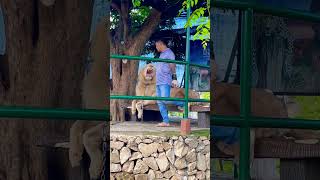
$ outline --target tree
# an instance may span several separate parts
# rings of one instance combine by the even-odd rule
[[[84,62],[87,55],[92,11],[92,1],[80,1],[74,0],[50,2],[46,4],[54,3],[54,6],[46,6],[38,1],[12,1],[0,0],[4,15],[6,39],[6,54],[2,63],[7,62],[9,80],[10,87],[2,92],[2,96],[0,100],[1,105],[26,106],[53,108],[58,107],[81,108],[81,84],[84,72]],[[0,122],[0,144],[2,145],[0,149],[0,179],[13,180],[41,180],[48,179],[47,164],[47,157],[41,149],[36,147],[37,140],[45,138],[42,136],[68,136],[69,129],[72,121],[64,121],[24,119],[8,119],[2,118]],[[67,152],[63,162],[68,159]],[[68,164],[60,165],[68,168]]]
[[[112,24],[113,29],[111,31],[111,54],[118,54],[134,56],[139,56],[143,51],[146,43],[155,30],[162,24],[162,25],[167,23],[166,19],[176,16],[181,5],[182,1],[174,1],[167,2],[163,0],[146,0],[140,3],[141,7],[135,7],[130,0],[119,1],[121,0],[113,0],[111,4],[113,14],[112,17],[116,18],[116,24]],[[111,59],[110,63],[112,70],[112,83],[113,85],[111,94],[134,95],[135,93],[136,76],[138,72],[138,61],[130,61],[115,59]],[[124,121],[125,115],[122,105],[127,104],[129,100],[110,100],[110,110],[112,121]],[[139,25],[139,19],[134,19],[135,15],[137,16],[136,12],[138,9],[142,10],[144,17]]]
[[[204,48],[206,48],[208,43],[210,39],[210,0],[189,0],[190,2],[189,6],[188,5],[188,0],[185,0],[184,1],[182,7],[180,10],[180,15],[181,13],[182,12],[187,11],[187,8],[192,8],[194,9],[190,16],[185,25],[185,28],[192,27],[200,20],[200,24],[197,27],[197,32],[195,35],[194,39],[198,39],[202,41],[203,47]],[[204,17],[209,17],[208,19],[204,19]]]

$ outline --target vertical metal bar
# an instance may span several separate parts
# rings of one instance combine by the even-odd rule
[[[247,9],[242,13],[241,31],[241,73],[240,78],[241,99],[240,97],[241,105],[241,115],[244,119],[240,131],[240,172],[239,176],[240,180],[246,180],[250,179],[250,164],[249,160],[250,154],[250,134],[249,119],[251,107],[251,89],[250,84],[251,80],[251,75],[252,43],[252,23],[253,13],[252,9]]]
[[[188,118],[188,102],[189,84],[189,77],[190,65],[189,67],[190,59],[190,28],[188,25],[186,35],[186,64],[185,81],[185,106],[184,117],[185,119]],[[190,15],[190,8],[191,10],[190,0],[187,0],[187,20],[189,19]]]

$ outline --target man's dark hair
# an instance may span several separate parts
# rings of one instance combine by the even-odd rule
[[[168,41],[166,39],[162,38],[159,38],[154,41],[156,42],[161,42],[165,45],[168,46]]]

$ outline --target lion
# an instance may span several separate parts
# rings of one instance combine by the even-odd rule
[[[211,84],[213,91],[213,106],[211,106],[211,112],[216,115],[240,116],[240,85],[228,84],[229,83],[216,82],[216,77],[214,74],[211,80]],[[251,88],[251,114],[256,117],[279,118],[288,118],[288,111],[286,106],[278,97],[274,95],[272,91],[268,89],[255,88]],[[256,139],[264,138],[281,137],[294,139],[296,143],[309,144],[313,144],[318,143],[320,135],[319,131],[315,131],[298,129],[272,128],[251,128],[250,150],[251,152],[250,161],[253,162],[254,156],[254,147]],[[219,141],[215,143],[219,149],[226,154],[233,155],[236,159],[235,163],[239,163],[239,144],[228,145],[223,142]],[[211,68],[215,73],[217,66],[214,62]]]
[[[82,95],[83,107],[87,109],[106,109],[109,104],[106,97],[108,88],[106,79],[107,63],[105,58],[106,52],[105,50],[109,48],[109,43],[105,21],[103,21],[98,24],[91,46],[91,55],[94,61],[93,62],[89,72],[84,78],[83,83]],[[106,123],[101,121],[91,121],[77,120],[72,126],[70,130],[69,160],[72,168],[80,166],[80,163],[84,149],[88,153],[90,160],[89,174],[91,179],[99,179],[100,173],[102,172],[103,162],[102,142],[103,140],[103,129]]]
[[[151,96],[155,97],[156,95],[156,69],[154,65],[152,64],[147,64],[146,66],[139,71],[138,78],[135,91],[136,92],[136,96]],[[131,113],[134,117],[136,113],[137,110],[138,112],[138,119],[142,119],[143,113],[143,107],[148,105],[155,104],[158,102],[155,100],[132,100],[132,106]],[[184,98],[185,96],[185,92],[184,88],[182,88],[172,87],[170,93],[170,97],[180,98]],[[188,94],[189,96],[188,97],[192,99],[199,99],[200,95],[196,92],[190,89]],[[196,104],[198,103],[194,103],[192,104]]]

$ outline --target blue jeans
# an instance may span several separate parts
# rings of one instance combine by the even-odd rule
[[[164,123],[169,123],[168,113],[167,109],[166,104],[173,104],[179,106],[184,106],[184,102],[180,101],[157,101],[158,106]],[[162,85],[157,85],[156,88],[156,93],[157,97],[170,97],[171,86],[166,84]]]

